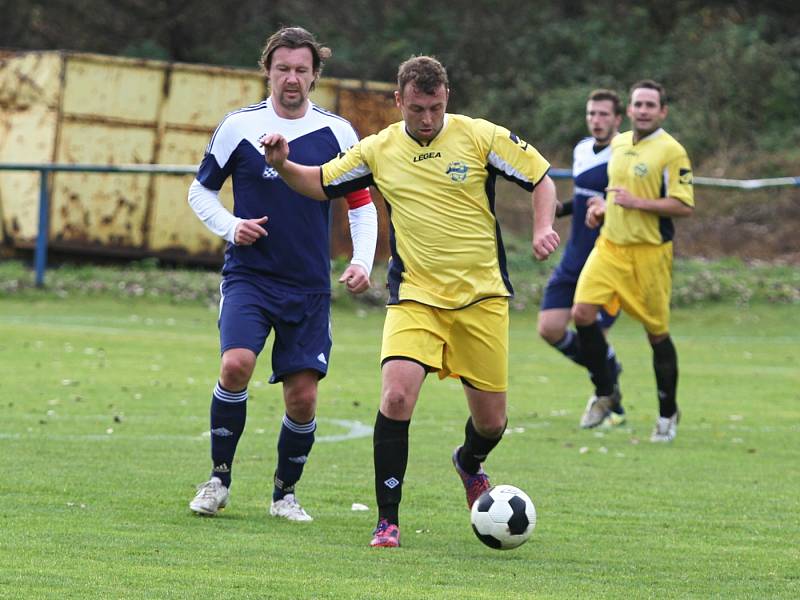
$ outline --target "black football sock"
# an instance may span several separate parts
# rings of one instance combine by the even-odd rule
[[[218,383],[213,391],[210,413],[210,431],[211,437],[212,477],[218,477],[227,488],[231,486],[231,470],[237,445],[245,427],[248,392],[246,388],[240,391],[234,392],[227,390]]]
[[[284,415],[281,429],[278,440],[278,459],[274,479],[273,502],[282,499],[286,494],[294,493],[295,485],[301,477],[315,438],[316,422],[314,418],[309,423],[298,423],[291,419],[288,415]]]
[[[471,417],[467,419],[465,427],[465,441],[458,454],[457,459],[459,464],[463,470],[472,475],[477,474],[483,463],[493,448],[499,443],[502,438],[502,433],[496,438],[492,439],[482,436],[475,428]]]
[[[374,455],[375,487],[379,519],[387,519],[390,524],[399,525],[399,506],[402,496],[402,485],[408,461],[408,437],[410,420],[396,420],[386,417],[379,411],[376,418],[373,439]]]
[[[677,410],[676,394],[677,390],[678,368],[677,354],[672,339],[668,337],[662,341],[652,345],[653,353],[653,367],[655,372],[658,394],[660,416],[668,418],[673,416]]]
[[[608,345],[600,327],[597,323],[586,326],[577,326],[577,332],[585,361],[595,387],[595,395],[600,396],[607,396],[612,394],[614,383],[609,368],[608,357]]]

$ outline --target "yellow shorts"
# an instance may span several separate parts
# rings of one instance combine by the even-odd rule
[[[440,379],[450,376],[462,378],[470,385],[481,391],[506,392],[508,382],[508,340],[509,318],[508,299],[504,297],[486,299],[461,309],[451,310],[438,308],[411,301],[389,306],[384,325],[381,354],[381,364],[389,357],[409,358],[428,366],[430,370],[438,372]]]
[[[574,302],[606,306],[612,305],[618,300],[623,310],[643,324],[648,333],[656,336],[669,332],[670,302],[672,283],[672,262],[673,254],[672,241],[660,245],[642,244],[622,246],[613,243],[601,236],[597,241],[582,270],[577,285]]]

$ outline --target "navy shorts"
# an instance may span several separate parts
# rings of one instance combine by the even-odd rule
[[[577,283],[577,278],[562,272],[557,268],[552,274],[545,289],[541,305],[541,310],[554,309],[567,309],[573,307],[573,300]],[[598,314],[598,322],[602,329],[609,329],[615,321],[618,315],[612,315],[602,308],[601,308]]]
[[[321,379],[326,376],[332,343],[330,320],[330,294],[299,293],[273,286],[263,280],[255,281],[251,278],[229,276],[224,278],[221,288],[220,312],[218,321],[221,353],[233,348],[247,348],[259,356],[270,333],[274,330],[271,383],[281,382],[287,375],[308,369],[317,371]]]

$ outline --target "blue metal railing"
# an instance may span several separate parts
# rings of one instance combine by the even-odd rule
[[[0,163],[0,171],[39,171],[40,179],[39,202],[39,219],[35,253],[35,281],[37,287],[43,287],[47,260],[49,225],[49,196],[48,175],[53,172],[135,173],[177,175],[196,174],[197,166],[175,165],[113,165],[30,163]],[[786,177],[767,179],[736,180],[694,176],[695,185],[751,190],[772,187],[800,186],[800,177]],[[568,179],[572,177],[571,169],[552,168],[549,173],[553,179]]]

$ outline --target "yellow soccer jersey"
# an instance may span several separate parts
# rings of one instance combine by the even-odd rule
[[[461,308],[484,298],[513,295],[513,290],[508,276],[500,229],[495,216],[494,178],[499,174],[530,191],[546,174],[550,165],[533,147],[504,128],[484,120],[448,114],[441,132],[425,146],[407,134],[403,122],[393,124],[376,134],[365,138],[342,155],[322,166],[322,184],[326,194],[332,198],[367,185],[376,185],[386,200],[390,218],[390,241],[392,256],[389,272],[390,305],[409,299],[444,309]]]
[[[694,206],[691,165],[685,149],[663,129],[659,129],[633,145],[633,132],[629,131],[615,136],[611,144],[611,156],[608,167],[609,188],[619,187],[624,188],[636,197],[653,199],[672,197],[690,206]],[[614,192],[608,192],[605,219],[601,235],[618,245],[629,245],[642,243],[659,244],[672,240],[674,233],[674,226],[671,218],[639,210],[622,208],[614,203]]]

